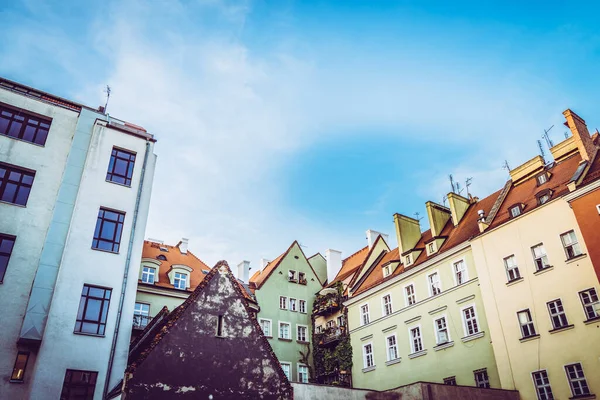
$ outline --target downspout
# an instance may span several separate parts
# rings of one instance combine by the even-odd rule
[[[140,183],[138,189],[133,217],[132,228],[129,241],[125,266],[124,271],[121,291],[118,308],[117,316],[110,353],[105,381],[103,394],[102,398],[105,399],[110,389],[109,386],[116,348],[125,296],[131,260],[134,239],[142,192],[145,176],[147,161],[150,149],[150,143],[147,139],[144,159],[141,172]]]

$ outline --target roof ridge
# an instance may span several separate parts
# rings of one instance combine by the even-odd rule
[[[367,246],[369,245],[365,246],[360,249],[346,258],[342,260],[342,264],[347,260],[355,256],[362,251],[366,250],[364,249],[369,247]]]

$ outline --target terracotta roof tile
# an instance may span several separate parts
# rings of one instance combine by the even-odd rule
[[[256,289],[260,289],[262,285],[270,275],[276,268],[284,257],[290,250],[293,245],[287,250],[272,261],[268,263],[266,267],[261,271],[255,272],[249,280],[253,284]]]
[[[369,253],[369,246],[364,247],[342,261],[342,266],[340,270],[336,276],[332,281],[328,283],[328,286],[331,286],[337,282],[345,280],[348,277],[354,274],[362,266],[366,259]]]

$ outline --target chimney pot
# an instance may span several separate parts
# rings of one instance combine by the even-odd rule
[[[183,254],[187,254],[188,250],[188,245],[189,239],[187,238],[182,238],[178,246],[181,253]]]
[[[341,251],[330,249],[326,249],[327,273],[327,279],[328,283],[332,282],[341,269],[342,265]]]
[[[271,260],[265,259],[266,258],[261,258],[260,261],[260,265],[261,271],[268,265]]]
[[[379,236],[381,236],[388,244],[389,236],[389,235],[376,231],[370,229],[366,231],[367,238],[369,249],[371,249],[374,244]]]
[[[237,278],[242,281],[246,283],[248,283],[249,279],[250,266],[250,262],[248,261],[243,261],[238,264],[238,271]]]

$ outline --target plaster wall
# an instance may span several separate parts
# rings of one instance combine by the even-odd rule
[[[600,187],[582,196],[577,198],[570,203],[588,250],[589,257],[595,269],[597,277],[600,279],[600,207]]]
[[[325,400],[362,400],[366,399],[367,394],[372,393],[370,390],[354,389],[332,386],[309,384],[305,384],[294,382],[292,385],[294,393],[294,400],[310,400],[314,399]]]

